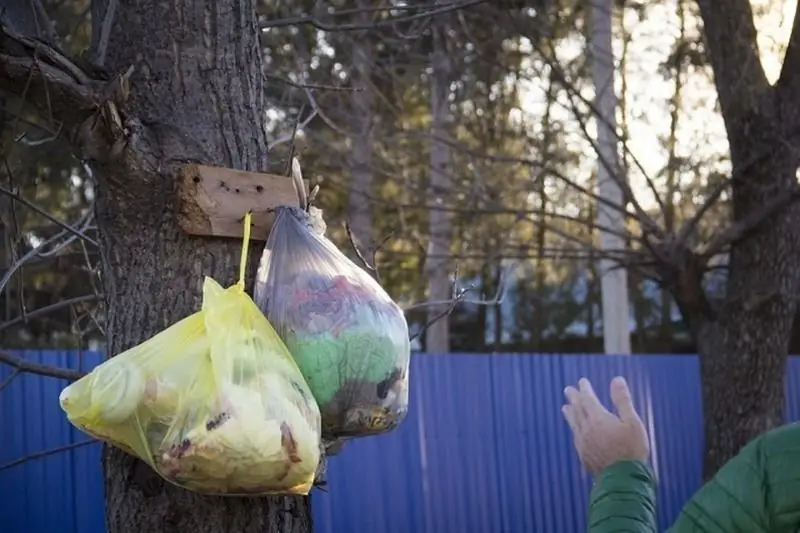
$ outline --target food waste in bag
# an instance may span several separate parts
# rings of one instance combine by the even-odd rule
[[[202,493],[226,495],[308,494],[320,459],[320,412],[308,387],[281,339],[244,290],[243,278],[250,223],[248,215],[245,222],[245,242],[240,282],[225,290],[211,278],[204,279],[202,309],[141,344],[112,358],[63,390],[59,400],[71,423],[85,432],[110,443],[147,462],[159,475],[179,486]]]
[[[370,275],[345,256],[330,240],[309,228],[309,216],[304,210],[292,207],[280,207],[258,270],[254,299],[282,338],[294,358],[320,407],[322,418],[322,433],[324,438],[353,437],[378,434],[391,430],[403,420],[407,412],[410,347],[407,324],[402,310]]]

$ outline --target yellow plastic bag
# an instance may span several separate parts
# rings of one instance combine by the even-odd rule
[[[201,493],[234,495],[287,493],[308,494],[320,459],[320,411],[288,350],[264,316],[243,289],[250,224],[250,214],[245,217],[245,232],[239,283],[225,290],[211,278],[204,278],[202,309],[141,344],[101,364],[89,374],[61,391],[60,403],[72,425],[145,461],[159,474],[172,483]]]

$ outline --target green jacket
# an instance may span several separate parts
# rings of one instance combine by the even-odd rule
[[[740,453],[723,466],[712,480],[703,486],[684,507],[669,533],[800,533],[800,424],[792,424],[770,431],[745,446]],[[652,473],[645,464],[635,461],[621,461],[609,467],[598,476],[590,497],[588,533],[656,533],[656,507],[655,482]]]

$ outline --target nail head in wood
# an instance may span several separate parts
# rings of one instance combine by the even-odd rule
[[[274,222],[274,208],[285,205],[297,206],[297,195],[291,178],[285,176],[241,171],[220,167],[191,164],[185,166],[182,170],[178,186],[177,219],[182,230],[191,235],[213,237],[241,238],[242,232],[243,215],[249,210],[253,213],[251,238],[256,241],[265,241]],[[307,194],[309,187],[307,180],[302,180]]]

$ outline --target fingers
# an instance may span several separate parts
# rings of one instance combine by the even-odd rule
[[[580,396],[581,394],[575,387],[569,386],[564,389],[564,394],[568,403],[562,407],[562,412],[570,427],[574,433],[580,430],[586,415],[580,403]]]
[[[571,386],[567,386],[564,390],[565,397],[570,404],[574,407],[579,407],[580,403],[580,398],[581,394],[575,387]]]
[[[580,418],[577,414],[575,408],[571,405],[563,405],[562,408],[562,413],[571,430],[573,434],[577,434],[580,430],[581,426],[580,427],[581,422]]]
[[[591,383],[587,378],[581,378],[578,383],[580,392],[580,402],[581,406],[588,415],[594,415],[607,413],[607,411],[603,405],[599,401]]]
[[[635,420],[639,418],[633,403],[629,388],[624,378],[618,376],[611,381],[610,388],[610,394],[612,402],[621,420],[626,421]]]
[[[590,381],[586,378],[581,378],[578,383],[578,388],[569,386],[564,389],[564,394],[572,409],[573,414],[579,421],[587,417],[608,414],[608,410],[602,405],[596,394]]]

